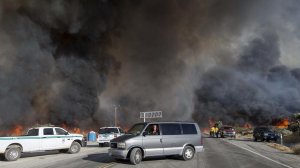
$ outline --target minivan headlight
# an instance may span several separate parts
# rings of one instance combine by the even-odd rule
[[[124,149],[126,148],[126,143],[124,142],[120,142],[122,143],[117,143],[117,148]]]

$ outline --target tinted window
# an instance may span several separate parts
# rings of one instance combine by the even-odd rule
[[[194,124],[182,124],[183,134],[197,134],[197,132],[196,128]]]
[[[29,136],[38,136],[39,129],[30,129],[27,134]]]
[[[117,128],[102,128],[99,130],[99,134],[103,134],[114,133],[119,133]]]
[[[180,124],[161,124],[162,130],[162,134],[165,135],[180,135],[181,133],[181,129]]]
[[[43,132],[44,132],[44,135],[54,135],[53,129],[51,128],[45,128]]]
[[[59,128],[55,128],[56,134],[59,135],[68,135],[66,134],[69,133],[64,130]]]

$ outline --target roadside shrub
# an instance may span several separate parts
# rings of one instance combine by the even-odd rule
[[[300,155],[300,143],[297,144],[292,147],[292,151],[293,150],[295,154]]]

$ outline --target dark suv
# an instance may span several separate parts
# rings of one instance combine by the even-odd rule
[[[270,127],[264,126],[260,126],[262,127],[256,127],[253,132],[253,135],[254,141],[260,140],[263,141],[268,141],[272,140],[277,141],[277,140],[279,137],[278,133],[277,133]]]

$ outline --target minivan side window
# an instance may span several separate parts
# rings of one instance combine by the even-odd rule
[[[172,123],[168,124],[161,124],[162,134],[165,135],[180,135],[181,133],[181,129],[180,124]]]
[[[160,135],[159,126],[158,124],[152,124],[148,125],[148,126],[145,130],[145,131],[147,134],[148,135]]]
[[[197,134],[197,132],[196,128],[194,124],[182,124],[183,134]]]

